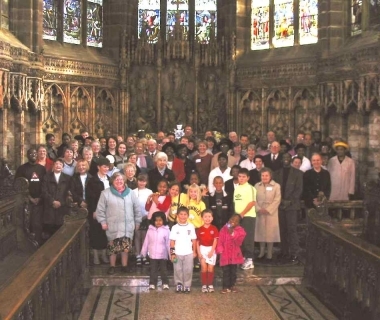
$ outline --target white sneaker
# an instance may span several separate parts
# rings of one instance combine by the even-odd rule
[[[252,260],[247,260],[242,264],[241,269],[245,270],[252,269],[254,268],[254,264],[253,264]]]
[[[202,287],[202,293],[207,293],[208,291],[207,287],[208,286],[204,285]]]
[[[209,293],[213,293],[215,291],[213,285],[209,285],[208,287],[208,291]]]
[[[169,290],[169,285],[167,284],[163,284],[162,287],[163,290]]]
[[[155,285],[151,284],[150,286],[149,284],[149,290],[155,290]]]

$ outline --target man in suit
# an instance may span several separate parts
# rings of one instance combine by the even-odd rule
[[[282,168],[275,172],[274,179],[281,187],[281,203],[279,209],[279,220],[281,243],[281,251],[280,258],[289,259],[294,262],[297,261],[297,256],[299,249],[297,230],[297,214],[301,207],[300,202],[303,189],[303,172],[291,166],[291,155],[288,153],[284,153],[282,159]]]
[[[147,153],[153,160],[157,152],[157,144],[156,140],[152,139],[149,139],[147,143]]]
[[[271,150],[271,152],[263,157],[264,162],[264,166],[271,169],[274,172],[281,168],[282,164],[282,154],[280,154],[280,144],[276,141],[275,141],[271,143],[270,152]]]

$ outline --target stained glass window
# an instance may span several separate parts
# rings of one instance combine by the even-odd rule
[[[273,47],[285,47],[294,45],[294,21],[293,4],[293,0],[274,0],[274,28]]]
[[[370,25],[376,25],[380,24],[380,0],[369,0],[370,7],[369,9],[370,17],[369,21]]]
[[[251,50],[269,49],[269,0],[264,0],[260,1],[252,0],[251,15]]]
[[[167,0],[167,22],[166,20],[167,28],[167,36],[169,37],[174,36],[174,31],[178,29],[182,31],[185,36],[188,34],[189,18],[189,13],[188,0]]]
[[[88,0],[87,5],[87,46],[102,47],[103,33],[103,0]]]
[[[63,23],[63,41],[68,43],[79,44],[81,43],[81,7],[80,0],[65,0],[64,3],[63,14],[64,12],[63,18],[64,16]]]
[[[141,38],[147,37],[149,42],[154,43],[158,41],[160,30],[160,18],[161,14],[160,7],[160,0],[139,0],[138,11],[138,37]]]
[[[9,29],[9,0],[2,0],[1,5],[2,3],[1,10],[1,28],[5,29]]]
[[[43,3],[43,39],[53,40],[57,40],[57,0],[44,0]]]
[[[361,33],[362,29],[361,25],[362,15],[362,0],[350,0],[352,1],[351,6],[351,35],[355,35]]]
[[[195,33],[197,41],[201,43],[209,43],[211,34],[216,35],[217,20],[216,16],[217,12],[216,0],[196,0],[195,5],[195,23],[196,27],[195,29]]]
[[[299,39],[301,45],[306,44],[318,43],[318,0],[300,0],[299,5],[299,31],[300,41]]]

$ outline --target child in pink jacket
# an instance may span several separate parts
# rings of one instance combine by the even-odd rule
[[[222,294],[231,292],[236,293],[237,291],[236,285],[237,273],[237,268],[238,264],[242,264],[244,262],[244,258],[241,250],[241,246],[246,235],[245,231],[240,225],[241,216],[235,213],[229,220],[227,224],[220,230],[218,243],[216,249],[216,253],[220,254],[220,265],[223,271],[223,289],[221,292]]]
[[[143,246],[141,252],[141,256],[145,257],[149,251],[150,263],[150,281],[149,290],[155,290],[158,280],[158,269],[160,269],[160,274],[162,282],[162,289],[166,290],[169,289],[167,273],[167,262],[170,256],[170,239],[169,241],[170,232],[165,213],[160,211],[153,213]]]

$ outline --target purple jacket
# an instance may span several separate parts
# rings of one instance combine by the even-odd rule
[[[223,266],[233,264],[241,264],[245,261],[241,250],[241,246],[246,235],[245,230],[240,226],[236,226],[234,230],[233,235],[229,234],[227,226],[226,225],[220,230],[218,243],[216,249],[216,253],[220,254],[220,266]]]
[[[148,252],[151,259],[169,259],[170,255],[170,241],[169,239],[170,231],[168,226],[164,226],[157,228],[151,225],[150,225],[147,232],[141,252],[141,256],[146,256]]]

